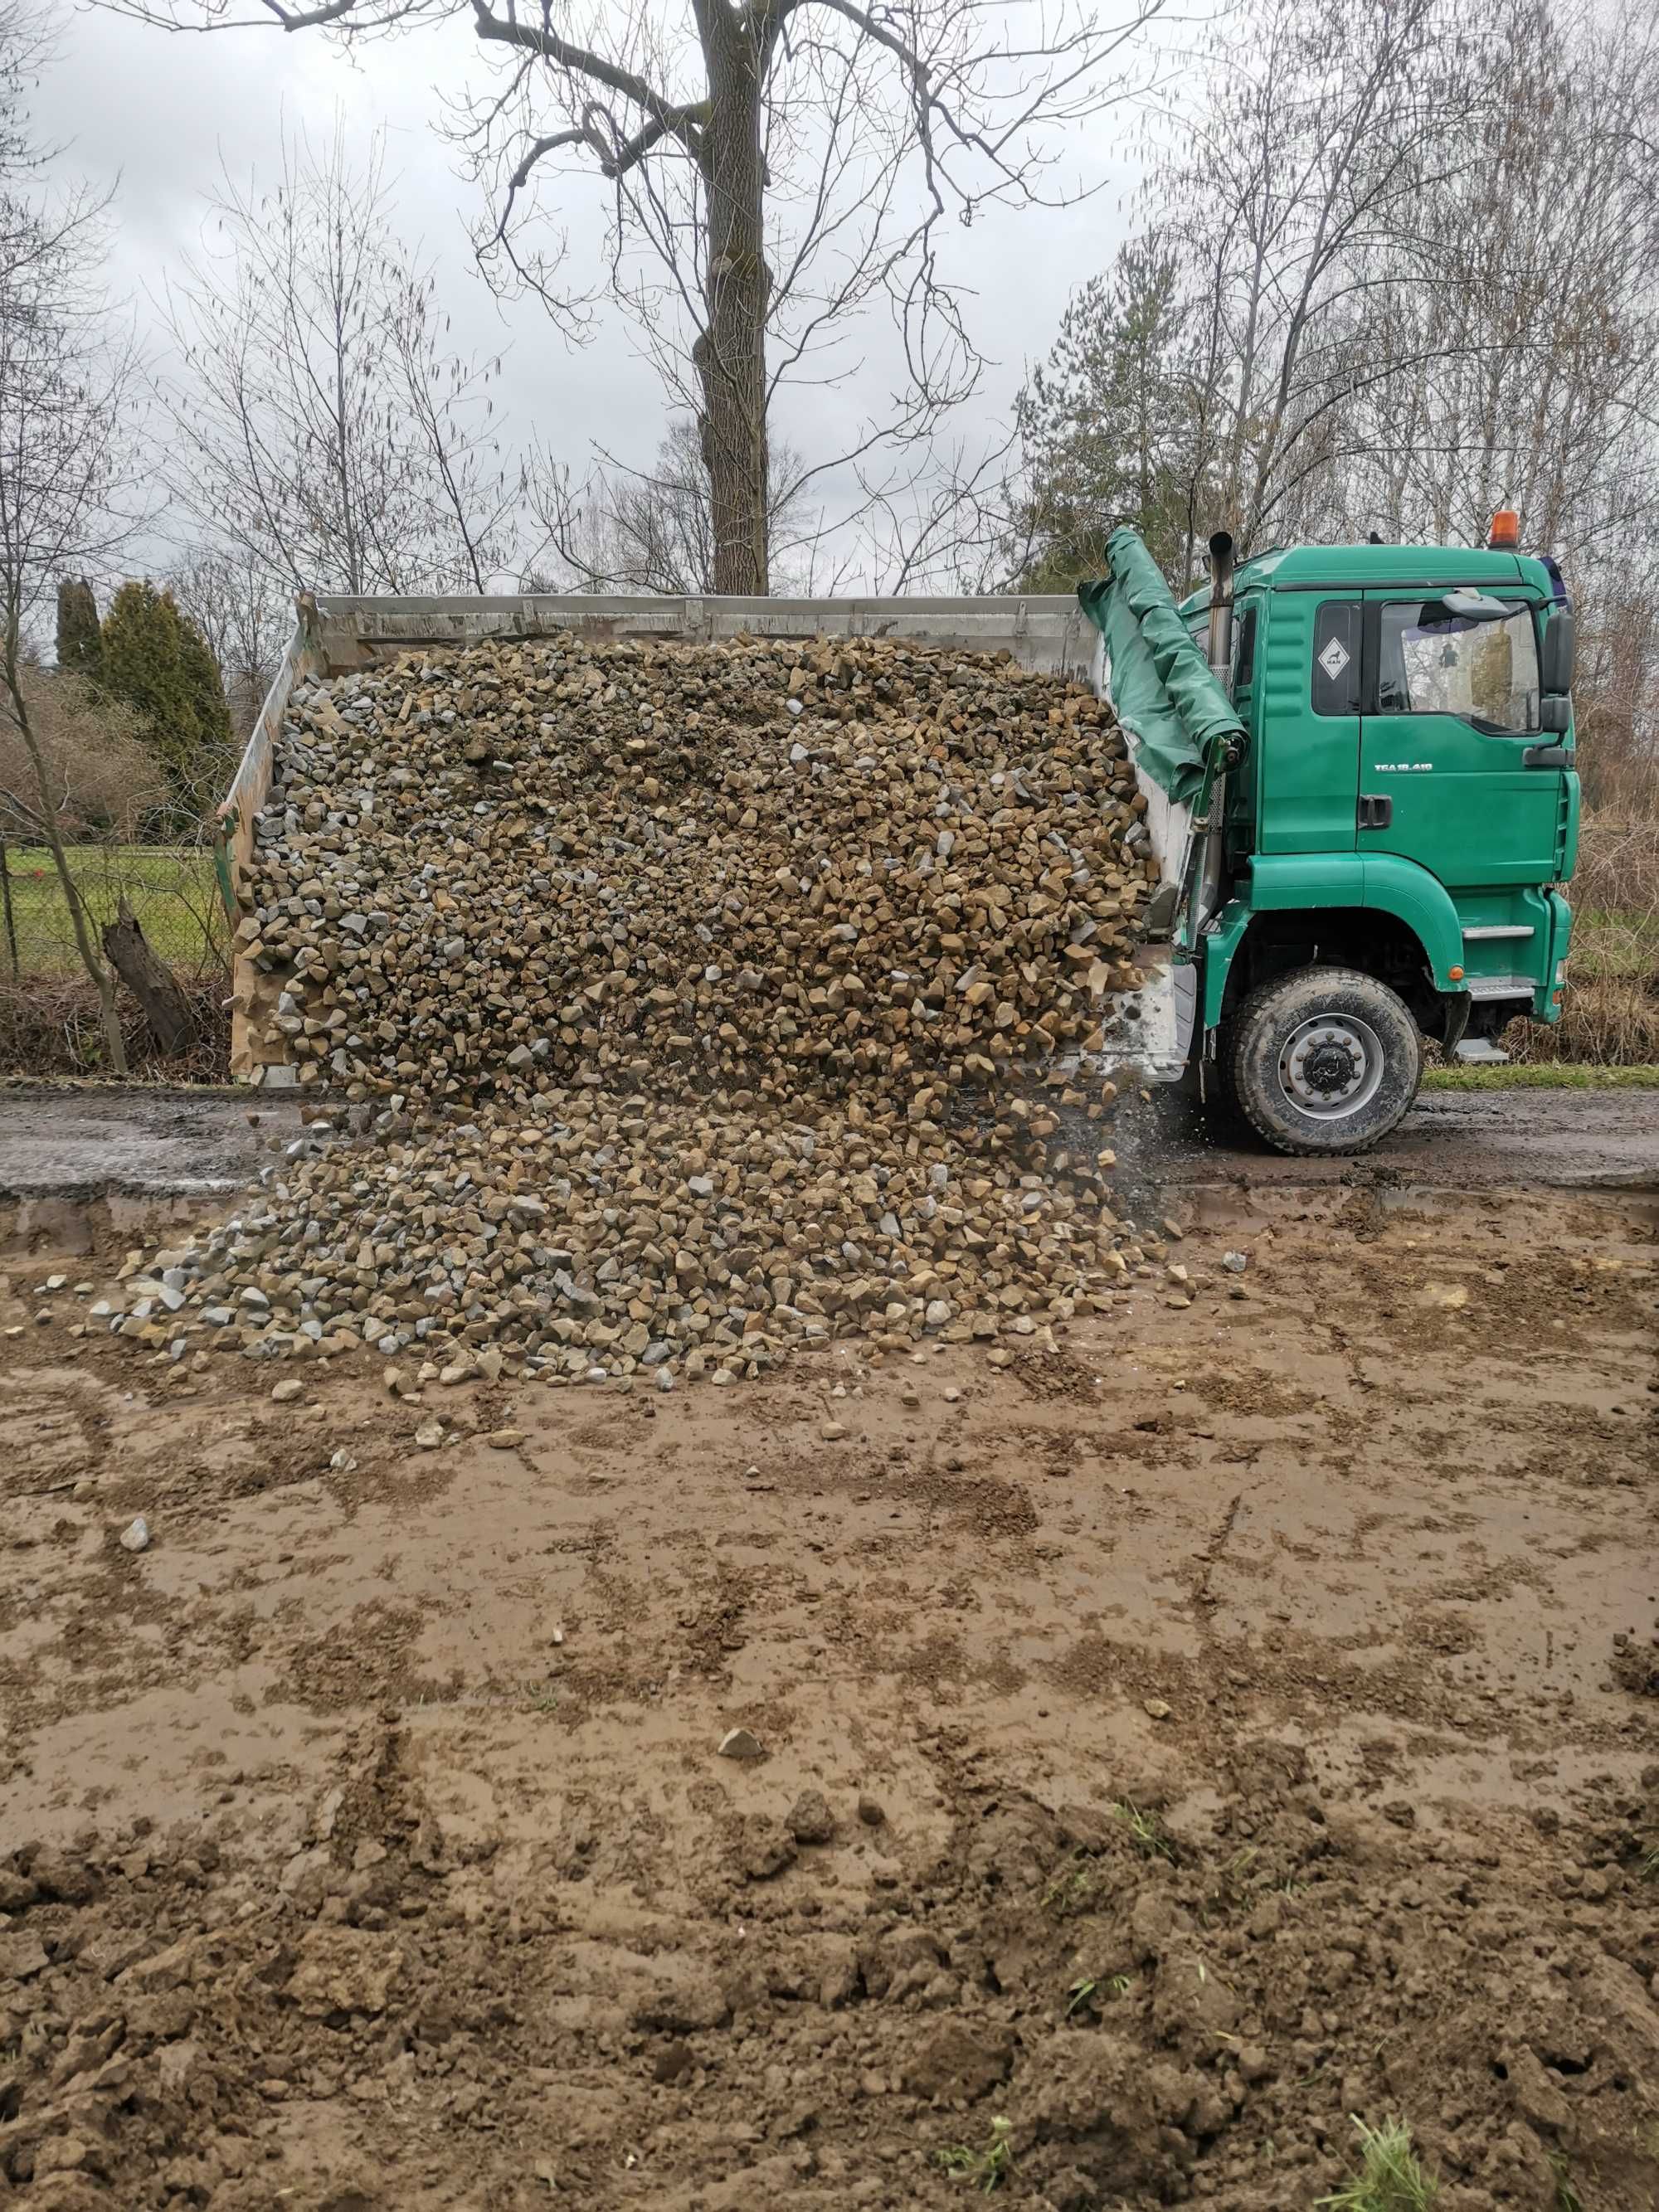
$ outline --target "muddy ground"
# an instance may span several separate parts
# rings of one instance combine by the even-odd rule
[[[1407,2119],[1450,2211],[1650,2212],[1659,2201],[1659,1522],[1654,1193],[1393,1188],[1386,1173],[1352,1188],[1206,1188],[1167,1201],[1184,1235],[1115,1311],[1000,1373],[968,1349],[874,1361],[848,1345],[800,1357],[767,1382],[657,1398],[519,1384],[386,1397],[375,1364],[307,1373],[301,1406],[272,1404],[269,1372],[219,1359],[181,1384],[125,1344],[70,1333],[83,1301],[38,1288],[52,1272],[102,1286],[145,1208],[67,1206],[0,1222],[0,2201],[40,2212],[185,2205],[318,2212],[963,2206],[988,2180],[1011,2206],[1310,2208],[1353,2168],[1353,2117]],[[428,1453],[412,1437],[435,1407],[455,1440]],[[142,1511],[154,1540],[134,1556],[117,1536]],[[763,1755],[719,1755],[742,1728]]]

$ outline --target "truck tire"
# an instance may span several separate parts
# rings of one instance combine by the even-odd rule
[[[1246,999],[1234,1018],[1225,1050],[1229,1089],[1248,1121],[1271,1146],[1288,1154],[1354,1153],[1368,1148],[1397,1127],[1416,1097],[1422,1073],[1422,1042],[1412,1016],[1397,994],[1366,973],[1339,968],[1310,967],[1261,985]]]

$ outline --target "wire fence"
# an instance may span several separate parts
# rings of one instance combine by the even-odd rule
[[[225,969],[229,957],[229,934],[210,848],[89,843],[68,848],[71,874],[96,939],[104,926],[116,919],[124,902],[137,917],[155,954],[185,977]],[[84,975],[71,911],[52,853],[44,847],[0,845],[0,974],[16,985],[33,979],[59,980]]]
[[[141,1008],[124,989],[116,1000],[131,1073],[173,1080],[222,1082],[229,1076],[230,935],[210,845],[176,846],[102,842],[69,847],[70,868],[100,958],[102,928],[118,919],[124,904],[136,917],[152,951],[172,969],[190,1006],[192,1025],[184,1044],[164,1056],[158,1049]],[[0,842],[0,1076],[57,1077],[106,1073],[107,1049],[96,992],[81,956],[71,910],[52,853],[44,847]]]

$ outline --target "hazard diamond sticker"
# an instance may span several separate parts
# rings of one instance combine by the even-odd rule
[[[1352,656],[1338,638],[1333,637],[1318,657],[1320,664],[1332,681],[1336,679],[1348,665]]]

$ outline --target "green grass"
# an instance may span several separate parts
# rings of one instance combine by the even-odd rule
[[[1612,1089],[1659,1089],[1659,1064],[1613,1066],[1560,1062],[1533,1062],[1497,1066],[1462,1066],[1427,1069],[1424,1074],[1422,1090],[1431,1092],[1529,1089],[1573,1090]]]
[[[96,926],[114,920],[121,896],[126,897],[157,956],[183,966],[198,966],[226,945],[225,922],[210,851],[152,847],[70,847],[70,871]],[[44,848],[10,848],[5,858],[19,966],[24,975],[75,975],[81,972],[70,917],[51,853]],[[11,949],[0,927],[0,975],[11,971]]]
[[[1048,1885],[1040,1901],[1042,1911],[1063,1918],[1088,1910],[1102,1881],[1101,1872],[1088,1853],[1080,1849],[1073,1854],[1073,1863]]]
[[[1647,976],[1659,968],[1659,913],[1618,909],[1582,911],[1575,915],[1569,962],[1569,981],[1601,975]]]
[[[936,2152],[936,2161],[945,2170],[970,2180],[986,2194],[996,2191],[1006,2179],[1013,2163],[1012,2143],[1012,2122],[1002,2117],[993,2118],[988,2141],[978,2147],[961,2143]]]
[[[1373,2129],[1356,2116],[1354,2123],[1361,2144],[1360,2172],[1333,2194],[1317,2200],[1317,2208],[1328,2208],[1328,2212],[1429,2212],[1438,2198],[1438,2184],[1424,2172],[1413,2149],[1409,2127],[1401,2120],[1386,2121],[1380,2129]]]
[[[1160,1856],[1173,1861],[1176,1856],[1174,1845],[1155,1814],[1138,1808],[1130,1801],[1112,1805],[1109,1809],[1113,1817],[1121,1823],[1131,1842],[1142,1855],[1149,1858]]]
[[[1565,2154],[1559,2152],[1552,2154],[1550,2162],[1555,2182],[1554,2212],[1585,2212],[1584,2203],[1574,2184]]]
[[[1080,1978],[1069,1986],[1066,2017],[1070,2017],[1085,2006],[1093,2008],[1093,2001],[1098,1995],[1115,1999],[1128,1994],[1133,1986],[1133,1978],[1121,1973],[1101,1978]]]

